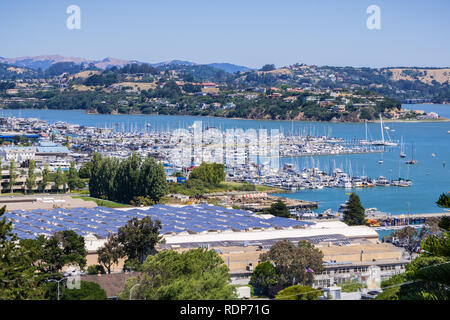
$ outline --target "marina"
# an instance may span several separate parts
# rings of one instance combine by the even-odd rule
[[[319,171],[325,172],[327,178],[332,175],[335,168],[339,169],[350,177],[370,177],[374,181],[384,176],[396,190],[380,186],[361,188],[357,179],[351,189],[339,187],[330,188],[313,181],[306,183],[303,190],[301,185],[290,185],[285,181],[286,193],[278,195],[294,199],[318,202],[318,213],[331,209],[336,212],[340,206],[348,197],[347,192],[358,192],[364,207],[376,207],[385,212],[397,215],[408,213],[408,202],[411,211],[418,214],[442,211],[435,203],[441,193],[449,191],[450,169],[445,164],[450,162],[449,137],[450,122],[399,122],[389,124],[391,141],[402,141],[397,147],[379,146],[385,150],[381,153],[324,154],[319,156],[305,155],[284,156],[280,158],[280,169],[288,164],[297,169],[300,176],[304,173],[309,174],[314,178]],[[153,133],[168,131],[178,128],[188,128],[195,121],[202,121],[204,127],[215,127],[223,130],[236,128],[249,129],[279,129],[287,137],[291,136],[337,137],[348,143],[365,140],[366,125],[368,129],[368,140],[380,140],[380,123],[331,123],[284,121],[242,120],[185,116],[99,115],[88,115],[81,111],[29,110],[2,110],[0,116],[10,116],[41,119],[55,125],[62,119],[71,119],[75,135],[80,133],[79,126],[89,127],[90,145],[79,145],[81,151],[106,151],[115,144],[114,139],[97,140],[98,132],[117,132],[121,135],[122,143],[135,142],[133,149],[144,150],[150,155],[155,155],[154,149],[142,148],[142,142],[154,141],[156,137]],[[430,105],[410,105],[406,107],[432,111],[435,106],[445,117],[448,106]],[[412,144],[414,144],[414,159],[419,162],[415,165],[408,165],[404,162],[410,158]],[[110,154],[119,157],[126,157],[129,151],[125,152],[118,150]],[[256,176],[247,178],[258,181],[257,166],[253,171]],[[408,156],[402,161],[401,155],[402,151]],[[409,181],[413,181],[410,186],[404,188]],[[318,186],[309,189],[305,186]],[[72,145],[76,145],[76,141],[71,141]],[[159,134],[158,139],[165,138]],[[378,163],[381,157],[383,164]],[[65,129],[59,128],[61,132]]]

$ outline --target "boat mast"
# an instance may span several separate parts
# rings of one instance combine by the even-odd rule
[[[368,132],[367,123],[367,119],[365,122],[365,132],[366,138],[365,136],[365,141],[368,142]]]
[[[383,126],[381,114],[380,115],[380,123],[381,131],[382,141],[384,145],[384,137]]]

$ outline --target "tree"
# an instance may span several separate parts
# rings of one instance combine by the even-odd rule
[[[132,298],[136,299],[157,300],[208,300],[212,299],[217,300],[232,299],[236,298],[234,288],[229,282],[229,278],[228,269],[219,255],[213,250],[209,250],[202,248],[198,248],[179,253],[173,250],[165,250],[147,258],[142,267],[142,273],[140,276],[133,278],[127,280],[124,291],[119,296],[120,299],[129,299],[130,294],[130,290],[135,284],[139,283],[141,285],[135,287],[132,292]]]
[[[98,265],[98,264],[96,265],[92,265],[88,266],[87,271],[89,275],[97,275],[98,273],[103,274],[107,273],[106,272],[105,269],[102,265]]]
[[[42,174],[41,189],[43,193],[50,182],[50,172],[48,166],[48,164],[45,164],[44,169]]]
[[[159,220],[152,221],[152,219],[148,216],[141,219],[133,218],[124,226],[118,229],[118,240],[123,247],[123,253],[127,256],[127,260],[136,260],[141,264],[144,262],[148,255],[155,254],[156,252],[155,246],[164,238],[158,234],[162,226]]]
[[[36,299],[43,299],[45,290],[42,284],[42,275],[38,273],[38,267],[33,262],[33,255],[25,248],[17,245],[18,237],[13,231],[12,221],[6,221],[6,217],[3,217],[7,206],[3,206],[0,210],[0,300],[13,300]]]
[[[448,208],[450,208],[450,195],[443,193],[442,193],[439,198],[437,202],[436,203],[439,207]]]
[[[10,160],[9,169],[9,176],[8,187],[10,188],[10,192],[13,193],[13,188],[15,184],[17,174],[16,167],[15,163],[13,159]]]
[[[450,217],[448,216],[443,216],[440,221],[438,225],[438,226],[444,230],[449,231],[450,231]]]
[[[90,178],[92,162],[91,161],[83,163],[78,172],[80,178],[83,179],[88,179]]]
[[[312,285],[314,277],[314,273],[320,273],[323,269],[323,254],[320,250],[316,248],[310,243],[306,241],[300,241],[297,247],[285,239],[274,244],[269,251],[260,255],[260,260],[273,262],[279,278],[278,283],[284,287],[301,283],[304,285]]]
[[[123,249],[120,243],[117,235],[111,235],[101,248],[97,249],[98,257],[98,263],[105,267],[110,275],[112,265],[119,263],[119,259],[123,257],[124,253],[123,254]]]
[[[61,297],[61,300],[107,300],[107,295],[105,290],[101,288],[101,286],[95,282],[81,281],[80,284],[80,289],[75,288],[71,289],[65,288]]]
[[[289,218],[291,215],[288,208],[282,200],[277,200],[276,202],[272,203],[270,208],[265,210],[265,213],[280,217]]]
[[[93,197],[100,198],[102,194],[102,189],[99,177],[99,172],[101,168],[102,157],[101,156],[98,152],[95,152],[90,163],[91,163],[90,168],[89,188],[90,196]]]
[[[139,195],[139,175],[140,171],[141,159],[137,153],[133,153],[130,157],[120,163],[119,167],[116,174],[114,178],[114,185],[117,186],[116,195],[116,200],[123,203],[129,203],[134,197]]]
[[[396,284],[399,286],[386,289],[375,299],[384,300],[450,300],[450,233],[446,232],[438,236],[435,234],[429,235],[421,243],[422,249],[419,256],[414,259],[413,261],[406,265],[406,273],[397,275],[388,280],[382,282],[382,288]]]
[[[278,300],[318,300],[318,297],[322,295],[324,291],[315,289],[309,286],[295,285],[290,287],[289,287],[279,291],[275,298]]]
[[[35,167],[36,169],[35,161],[32,159],[30,159],[28,167],[28,176],[26,180],[26,186],[28,191],[31,191],[36,185],[36,180]]]
[[[278,275],[275,268],[271,263],[266,261],[267,262],[262,262],[258,264],[254,271],[252,275],[249,283],[254,288],[256,295],[269,296],[270,289],[277,284],[278,280]]]
[[[138,192],[139,196],[149,197],[156,203],[164,196],[168,193],[168,186],[164,170],[162,164],[158,164],[153,158],[146,158],[142,165],[140,169],[139,175],[138,182],[140,188]]]
[[[66,230],[57,232],[44,243],[42,260],[46,263],[46,272],[51,273],[58,273],[66,264],[77,264],[82,270],[86,265],[86,258],[87,252],[85,246],[84,237],[77,235],[73,230]]]
[[[275,70],[275,65],[273,64],[266,64],[259,70],[264,71],[270,71]]]
[[[405,248],[408,252],[410,256],[410,258],[412,254],[419,243],[419,235],[416,229],[412,227],[408,226],[404,227],[404,228],[397,230],[391,234],[393,235],[391,236],[398,238],[401,243],[403,243]]]
[[[343,221],[349,225],[351,226],[354,225],[364,225],[366,221],[365,212],[365,211],[360,201],[360,199],[358,195],[354,193],[352,193],[349,198],[348,202],[347,203],[347,207],[344,212],[344,217]]]
[[[80,187],[80,178],[79,178],[77,170],[75,166],[75,162],[73,160],[70,165],[68,177],[68,186],[71,191],[75,190],[76,188]]]
[[[402,300],[450,300],[450,233],[447,232],[439,236],[435,235],[428,235],[426,239],[421,242],[422,249],[420,255],[406,266],[406,273],[398,276],[402,278],[396,281],[400,283],[409,282],[413,283],[403,285],[395,289],[391,288],[388,292],[384,293],[379,299]],[[383,283],[382,286],[387,285]]]
[[[198,167],[193,169],[189,176],[189,179],[199,179],[205,182],[213,185],[217,185],[221,182],[224,181],[226,176],[224,164],[212,163],[208,163],[204,162]]]
[[[418,234],[419,239],[423,240],[424,239],[429,235],[438,235],[442,233],[442,228],[440,227],[441,219],[442,218],[437,217],[429,217],[426,221],[423,227]]]
[[[66,180],[66,176],[64,175],[60,166],[59,165],[56,174],[55,181],[55,185],[57,189],[57,192],[60,188],[62,185],[65,192]]]
[[[91,162],[90,169],[89,191],[92,197],[106,199],[123,203],[134,203],[149,199],[150,203],[155,203],[159,201],[162,196],[166,195],[168,191],[168,187],[163,166],[159,164],[152,158],[148,158],[143,161],[137,153],[133,153],[130,157],[120,162],[116,157],[101,158],[100,154],[95,154]]]
[[[41,235],[35,239],[20,239],[19,246],[25,251],[29,257],[32,265],[37,267],[40,272],[45,272],[46,268],[46,263],[43,259],[44,251],[44,246],[47,240],[45,236]]]
[[[441,236],[431,235],[421,242],[421,248],[423,249],[426,256],[438,256],[448,258],[450,259],[450,232],[444,232]]]
[[[154,205],[156,203],[148,196],[136,196],[138,197],[134,197],[134,199],[129,203],[133,206],[140,207],[145,207]]]
[[[123,186],[115,182],[116,175],[120,165],[120,160],[112,157],[108,157],[101,160],[100,168],[97,175],[97,181],[101,198],[105,198],[110,200],[117,201],[120,195],[123,191]]]

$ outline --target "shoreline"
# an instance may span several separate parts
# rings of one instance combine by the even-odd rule
[[[350,124],[375,123],[380,123],[380,120],[354,121],[329,121],[311,120],[305,119],[301,120],[285,119],[275,119],[259,118],[255,119],[232,117],[207,116],[195,115],[165,114],[155,114],[133,113],[124,114],[120,113],[112,113],[104,114],[96,112],[89,112],[83,109],[48,109],[34,108],[16,109],[0,108],[2,110],[41,110],[64,111],[78,111],[83,112],[88,115],[123,116],[176,116],[189,117],[212,118],[223,119],[236,120],[259,121],[267,121],[271,122],[276,121],[288,122],[325,123],[341,123]],[[383,120],[384,123],[443,123],[450,122],[450,119],[441,117],[437,119],[406,120],[384,119]]]

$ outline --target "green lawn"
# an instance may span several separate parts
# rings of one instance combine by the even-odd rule
[[[204,183],[197,180],[194,184],[192,180],[190,180],[186,183],[181,184],[173,183],[169,183],[169,193],[177,193],[192,196],[199,194],[203,195],[204,194],[221,192],[236,191],[252,191],[272,193],[281,193],[286,191],[279,189],[271,187],[259,185],[252,185],[248,183],[237,182],[229,181],[224,181],[217,185],[212,185]]]
[[[131,207],[131,205],[123,204],[111,201],[100,199],[95,198],[86,196],[72,196],[72,198],[77,199],[81,199],[87,201],[93,201],[99,206],[111,208],[130,207]]]

